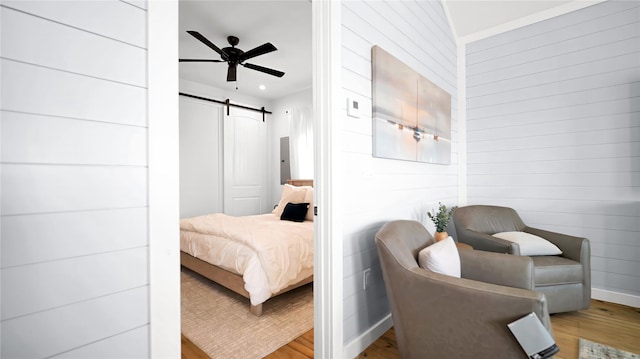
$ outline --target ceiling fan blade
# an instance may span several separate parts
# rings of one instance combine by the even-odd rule
[[[215,51],[221,56],[223,60],[227,60],[229,59],[229,55],[211,42],[197,31],[187,31],[188,33],[209,47]]]
[[[223,60],[203,59],[202,59],[179,59],[179,62],[226,62]]]
[[[251,69],[266,73],[277,77],[281,77],[285,74],[284,72],[269,68],[264,67],[257,65],[256,65],[248,63],[244,64],[241,64],[244,66]]]
[[[261,55],[278,50],[275,46],[270,43],[266,43],[264,44],[259,46],[246,52],[245,52],[239,56],[238,61],[242,62],[248,59]]]
[[[236,81],[237,66],[235,65],[229,64],[227,76],[227,81],[229,82]]]

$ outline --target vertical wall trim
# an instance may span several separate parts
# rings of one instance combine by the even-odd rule
[[[455,27],[455,24],[451,15],[448,2],[452,1],[454,0],[441,0],[441,4],[445,13],[449,27],[451,31],[453,37],[457,42],[458,40],[458,36],[457,31]]]
[[[2,268],[1,254],[0,256],[0,308],[2,308]],[[2,225],[0,220],[0,243],[2,243]],[[2,348],[2,336],[1,325],[0,328],[0,348]],[[1,131],[2,117],[2,111],[0,111],[0,131]],[[2,84],[2,70],[0,67],[0,84]],[[2,198],[2,186],[0,182],[0,198]],[[0,36],[0,49],[2,49],[2,36]],[[0,96],[0,109],[2,109],[2,96]],[[0,28],[2,28],[2,17],[0,17]],[[0,177],[1,179],[2,172],[1,165],[0,168]],[[0,219],[2,215],[1,205],[0,208]],[[3,0],[0,0],[0,6],[2,6]],[[0,158],[2,158],[1,148],[0,150]],[[2,358],[2,354],[0,350],[0,359]],[[2,54],[0,50],[0,59],[3,54]],[[0,133],[0,139],[1,137],[1,132]]]
[[[457,79],[458,101],[457,122],[458,120],[458,206],[467,206],[467,114],[466,107],[467,103],[466,98],[466,44],[462,42],[458,42],[457,47]]]
[[[315,192],[318,215],[315,221],[314,264],[314,353],[317,358],[343,358],[343,308],[342,261],[335,258],[342,258],[342,237],[340,197],[339,191],[341,166],[340,156],[341,144],[338,126],[340,122],[339,99],[341,80],[341,3],[332,1],[312,1],[313,101],[315,143],[314,155],[316,188]]]
[[[148,1],[148,100],[149,214],[149,227],[150,335],[150,358],[179,358],[181,354],[180,329],[180,313],[179,240],[179,204],[178,87],[178,35],[178,1]]]

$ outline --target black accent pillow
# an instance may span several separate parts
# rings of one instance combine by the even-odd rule
[[[287,220],[297,222],[303,222],[309,208],[309,203],[287,203],[285,207],[281,216],[281,220]]]

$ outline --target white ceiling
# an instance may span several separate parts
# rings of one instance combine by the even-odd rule
[[[485,30],[543,11],[571,2],[571,0],[506,0],[498,1],[476,0],[444,0],[445,7],[447,6],[455,28],[457,37],[462,37]]]
[[[279,1],[267,0],[257,1],[179,0],[179,58],[220,59],[219,55],[185,31],[190,30],[198,31],[219,48],[229,46],[226,38],[230,35],[238,37],[240,41],[237,47],[245,51],[270,41],[278,50],[249,60],[250,63],[283,71],[285,75],[279,78],[239,66],[237,74],[237,82],[226,82],[227,65],[223,63],[179,63],[180,78],[256,97],[272,100],[309,88],[312,80],[311,67],[311,2],[307,0],[293,0]],[[573,1],[563,0],[508,0],[498,1],[476,0],[444,0],[444,4],[448,9],[458,37],[462,37],[531,15]],[[261,84],[266,86],[265,91],[258,88]]]
[[[179,58],[212,59],[221,59],[217,53],[190,35],[185,31],[190,30],[198,31],[219,48],[230,46],[226,37],[232,35],[239,38],[238,48],[247,51],[270,41],[278,50],[246,61],[249,63],[282,71],[286,74],[280,78],[250,69],[238,65],[236,82],[226,82],[227,67],[226,63],[179,63],[179,78],[233,91],[237,91],[247,95],[268,99],[276,99],[309,88],[312,80],[311,67],[311,2],[307,0],[270,1],[251,1],[179,0]],[[264,84],[267,89],[261,90],[257,87]]]

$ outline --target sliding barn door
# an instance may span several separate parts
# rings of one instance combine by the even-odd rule
[[[223,181],[222,106],[214,103],[180,96],[179,109],[180,116],[179,127],[180,153],[180,217],[190,217],[223,211]]]
[[[268,213],[270,209],[267,199],[267,183],[268,177],[266,164],[268,158],[266,122],[263,122],[262,113],[231,107],[228,117],[224,108],[224,213],[237,216]]]

